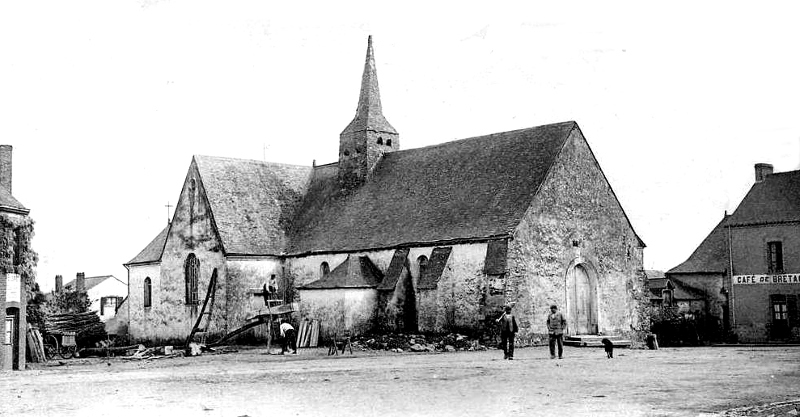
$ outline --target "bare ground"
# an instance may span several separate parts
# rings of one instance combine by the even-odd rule
[[[59,366],[34,365],[33,371],[0,373],[0,415],[17,416],[254,416],[338,416],[343,415],[378,416],[519,416],[542,415],[640,416],[753,415],[791,415],[800,404],[800,347],[735,347],[663,349],[656,351],[618,349],[614,359],[606,359],[602,349],[566,348],[564,360],[550,360],[546,347],[518,349],[514,361],[503,361],[501,351],[407,354],[358,352],[354,355],[327,357],[322,350],[303,350],[297,355],[271,355],[264,349],[242,349],[238,353],[130,362],[119,358],[70,360]]]

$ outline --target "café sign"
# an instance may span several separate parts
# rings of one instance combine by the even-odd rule
[[[737,275],[733,276],[733,284],[736,285],[771,284],[800,284],[800,274],[773,274],[769,275]]]

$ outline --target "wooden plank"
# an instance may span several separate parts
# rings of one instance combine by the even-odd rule
[[[313,327],[311,322],[309,322],[309,323],[306,330],[306,337],[304,345],[304,347],[309,347],[311,338],[312,328]]]
[[[314,348],[318,346],[319,328],[319,321],[315,319],[313,320],[312,321],[312,332],[310,344],[310,347],[314,347]]]
[[[307,323],[306,321],[302,321],[300,324],[299,328],[297,330],[297,338],[296,343],[297,347],[302,347],[303,337],[305,328]]]

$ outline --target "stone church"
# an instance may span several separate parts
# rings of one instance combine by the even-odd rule
[[[638,237],[576,122],[571,121],[464,139],[416,149],[401,150],[399,134],[382,113],[375,62],[370,38],[355,117],[340,134],[338,161],[327,165],[299,166],[260,161],[204,156],[193,156],[171,223],[129,262],[129,332],[135,340],[166,340],[186,338],[196,320],[212,275],[217,275],[209,333],[223,334],[239,327],[265,306],[260,292],[266,282],[276,282],[281,299],[297,304],[294,320],[319,319],[322,337],[344,331],[359,333],[379,330],[425,332],[482,331],[505,305],[513,305],[521,327],[520,338],[546,334],[545,319],[551,304],[558,304],[567,315],[570,334],[625,334],[637,324],[635,292],[643,289],[643,241]]]

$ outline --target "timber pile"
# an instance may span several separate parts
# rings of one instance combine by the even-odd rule
[[[309,322],[307,319],[301,322],[297,333],[297,348],[312,347],[318,347],[319,331],[319,321],[315,319]]]
[[[43,340],[39,330],[28,324],[27,335],[26,333],[27,341],[27,348],[29,353],[30,359],[32,363],[42,363],[47,361],[46,358],[43,344]]]
[[[79,340],[83,342],[78,344],[87,344],[98,340],[107,338],[104,325],[100,320],[99,316],[94,312],[89,311],[82,313],[69,313],[45,315],[45,333],[50,334],[62,334],[66,332],[75,332]]]

